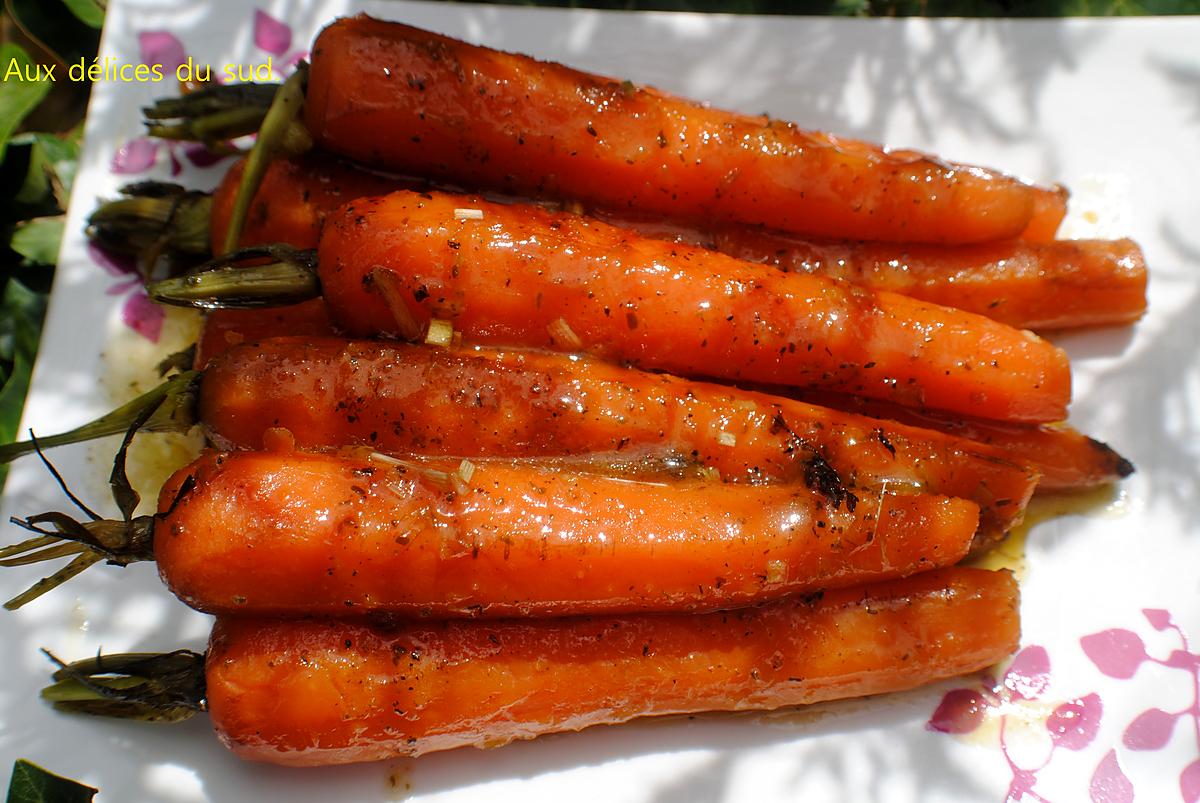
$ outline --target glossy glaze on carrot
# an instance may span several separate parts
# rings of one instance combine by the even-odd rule
[[[1018,464],[1027,465],[1039,473],[1038,491],[1065,491],[1084,490],[1115,482],[1134,473],[1135,465],[1108,445],[1084,434],[1064,422],[1042,425],[1009,424],[968,417],[950,417],[935,411],[911,409],[837,394],[805,393],[799,395],[812,403],[928,430],[935,430],[993,447]]]
[[[323,294],[338,325],[353,335],[404,332],[406,327],[422,330],[431,318],[448,319],[466,342],[574,351],[683,375],[706,375],[724,379],[816,387],[991,418],[1037,422],[1062,419],[1071,392],[1067,356],[1045,340],[982,317],[815,276],[787,274],[713,252],[644,237],[579,216],[522,205],[499,205],[471,196],[398,192],[381,198],[358,200],[327,219],[318,251]],[[462,219],[461,208],[475,209],[483,219]]]
[[[817,242],[755,229],[726,227],[713,235],[714,248],[740,259],[776,266],[789,271],[817,274],[980,314],[1019,328],[1048,329],[1130,323],[1145,313],[1147,274],[1141,249],[1131,240],[1071,240],[1037,244],[1020,241],[961,246],[900,245],[860,242]]]
[[[473,462],[447,479],[426,469],[373,460],[295,452],[210,453],[177,473],[162,489],[154,543],[155,559],[167,587],[188,604],[208,612],[341,615],[374,612],[430,618],[704,610],[745,605],[791,593],[861,584],[953,564],[966,555],[978,522],[978,507],[969,501],[938,496],[878,494],[856,501],[804,484],[741,486],[706,480],[643,482],[498,460]]]
[[[949,163],[912,151],[887,151],[875,145],[801,129],[790,123],[718,110],[633,84],[476,46],[411,27],[361,16],[337,21],[322,31],[313,47],[305,108],[305,123],[321,147],[372,166],[520,195],[578,200],[587,204],[705,222],[724,221],[758,224],[809,235],[912,242],[984,242],[1018,237],[1029,227],[1044,191],[995,172]]]
[[[197,412],[211,439],[223,448],[259,449],[271,428],[289,429],[297,446],[308,450],[356,444],[391,454],[411,453],[465,457],[496,456],[518,457],[636,453],[646,449],[678,455],[717,470],[723,480],[735,482],[799,482],[819,476],[863,497],[883,487],[969,498],[981,507],[981,534],[993,538],[1017,524],[1038,479],[1034,471],[1009,461],[998,450],[929,431],[837,412],[789,399],[624,368],[599,361],[546,353],[443,348],[335,339],[275,338],[232,348],[209,364],[200,389]]]
[[[664,714],[760,710],[898,691],[986,668],[1014,651],[1019,639],[1018,590],[1010,573],[953,568],[878,585],[785,599],[754,608],[698,615],[636,615],[596,618],[425,623],[387,627],[343,621],[294,621],[218,618],[206,658],[208,707],[219,738],[242,758],[294,766],[337,764],[417,755],[464,746],[490,747],[536,736]]]

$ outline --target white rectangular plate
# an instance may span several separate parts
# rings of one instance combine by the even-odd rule
[[[337,15],[363,10],[472,40],[654,85],[724,106],[990,166],[1075,189],[1071,233],[1138,238],[1152,268],[1150,314],[1138,326],[1058,337],[1075,361],[1074,424],[1127,454],[1139,469],[1114,495],[1031,527],[1023,576],[1024,672],[1038,677],[996,696],[976,730],[962,737],[933,732],[925,725],[947,690],[982,688],[978,677],[904,695],[767,716],[712,716],[604,728],[486,751],[463,750],[416,760],[322,770],[287,770],[241,763],[216,743],[204,716],[182,726],[151,726],[58,716],[36,698],[50,670],[39,646],[71,659],[104,651],[203,648],[209,620],[182,607],[163,590],[152,567],[97,568],[17,613],[0,616],[6,662],[0,693],[0,767],[22,756],[97,786],[108,801],[308,801],[449,800],[760,801],[789,800],[1001,801],[1009,794],[1034,800],[1175,800],[1200,786],[1196,651],[1183,635],[1200,638],[1200,278],[1200,212],[1195,185],[1200,171],[1200,20],[906,21],[614,13],[343,0],[264,1],[265,19],[242,3],[111,1],[101,55],[117,64],[139,62],[143,49],[177,43],[200,64],[259,63],[272,53],[276,64],[307,48],[318,29]],[[159,149],[156,163],[135,175],[113,175],[113,154],[140,135],[138,107],[175,89],[172,84],[97,83],[61,260],[24,426],[46,434],[83,422],[130,395],[126,364],[143,365],[184,330],[174,318],[156,345],[120,322],[131,291],[87,256],[82,227],[95,202],[133,178],[170,178],[172,153]],[[16,463],[3,501],[6,517],[67,505],[34,458]],[[54,453],[67,480],[100,508],[112,443]],[[212,187],[223,167],[197,168],[178,150],[186,185]],[[6,598],[40,574],[8,569],[0,579]],[[1073,729],[1081,709],[1089,727]],[[5,543],[22,535],[10,526]]]

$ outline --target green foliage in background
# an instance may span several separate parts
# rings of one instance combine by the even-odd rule
[[[56,775],[24,759],[18,759],[14,764],[6,803],[91,803],[98,790],[61,776]]]
[[[64,216],[77,163],[81,122],[86,104],[88,86],[74,82],[24,81],[0,81],[0,442],[14,441],[40,336],[41,326],[63,231]],[[91,59],[97,52],[104,8],[94,0],[6,0],[0,20],[0,76],[14,64],[21,70],[57,63],[56,74],[65,74],[68,65],[82,58]],[[0,467],[1,484],[7,467]]]

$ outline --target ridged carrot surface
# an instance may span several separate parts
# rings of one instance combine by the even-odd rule
[[[306,124],[320,147],[370,165],[518,195],[550,196],[608,207],[703,221],[736,221],[818,236],[913,242],[984,242],[1019,237],[1047,204],[1046,191],[987,170],[948,163],[913,151],[886,151],[879,146],[802,129],[791,123],[714,109],[647,88],[469,44],[404,25],[359,16],[337,21],[322,31],[314,44],[305,105]],[[1039,237],[1050,224],[1040,223],[1032,231]]]
[[[427,470],[372,460],[294,452],[210,453],[177,473],[162,489],[153,551],[163,580],[184,602],[207,612],[340,615],[375,612],[424,617],[550,615],[702,610],[741,606],[791,593],[861,584],[954,564],[966,554],[977,526],[979,508],[969,501],[938,496],[877,494],[854,505],[803,484],[740,486],[705,480],[649,483],[502,461],[477,462],[445,479]]]
[[[1145,312],[1147,273],[1141,249],[1131,240],[1076,240],[1036,243],[1017,241],[965,246],[898,245],[862,242],[819,242],[753,229],[728,227],[713,234],[715,248],[740,259],[774,265],[789,271],[822,275],[976,313],[1020,328],[1047,329],[1128,323],[1136,320]]]
[[[999,450],[928,431],[834,411],[788,399],[550,353],[441,348],[326,338],[275,338],[231,348],[209,363],[199,392],[197,413],[212,439],[223,448],[260,449],[270,428],[287,428],[302,449],[361,444],[382,452],[471,457],[639,453],[647,449],[670,452],[716,469],[726,481],[759,483],[819,480],[834,492],[870,497],[875,489],[886,487],[969,498],[981,506],[981,534],[991,537],[1007,531],[1018,521],[1038,479],[1035,472],[1007,460]]]
[[[547,734],[665,714],[768,709],[903,690],[985,668],[1016,650],[1019,634],[1017,586],[1009,573],[955,568],[873,586],[791,598],[739,611],[692,615],[651,615],[535,621],[449,622],[382,627],[344,621],[294,621],[218,618],[207,655],[207,700],[214,727],[223,742],[243,758],[293,766],[347,763],[417,755],[469,745],[488,747]]]
[[[1132,474],[1136,468],[1131,462],[1105,443],[1089,437],[1064,422],[1042,425],[1009,424],[968,417],[950,417],[934,411],[920,410],[833,394],[805,393],[799,395],[812,403],[923,429],[939,431],[998,449],[1011,461],[1031,467],[1040,474],[1038,491],[1067,491],[1088,489],[1115,482]]]
[[[337,323],[350,334],[420,333],[431,318],[447,318],[467,342],[575,351],[678,374],[821,388],[997,419],[1041,422],[1063,419],[1070,396],[1070,373],[1066,355],[1046,341],[982,317],[815,276],[784,273],[705,250],[643,237],[588,219],[529,206],[493,204],[472,196],[399,192],[380,198],[358,200],[327,219],[318,251],[324,296]],[[483,219],[461,219],[467,207],[483,215]]]

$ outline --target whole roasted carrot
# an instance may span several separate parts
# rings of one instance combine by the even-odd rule
[[[857,503],[815,484],[739,486],[706,480],[646,482],[508,461],[451,462],[445,465],[281,451],[206,454],[174,475],[161,490],[158,515],[121,522],[71,524],[55,513],[32,517],[22,524],[40,534],[39,524],[49,523],[78,546],[122,563],[153,557],[165,583],[181,600],[202,611],[284,615],[374,613],[440,618],[449,617],[707,610],[745,605],[791,593],[859,584],[953,564],[966,555],[978,523],[978,507],[969,501],[938,496],[878,493]]]
[[[987,667],[1015,650],[1019,634],[1016,585],[1009,574],[956,568],[870,587],[788,599],[741,611],[681,616],[639,616],[570,620],[443,623],[387,628],[337,621],[276,622],[258,619],[219,619],[212,636],[207,661],[207,706],[221,740],[243,758],[297,766],[369,761],[467,746],[486,747],[545,734],[663,714],[732,710],[760,710],[902,690]]]
[[[1009,424],[970,417],[951,417],[932,411],[897,406],[837,394],[803,393],[797,395],[814,404],[907,425],[929,431],[938,431],[999,449],[1012,461],[1032,467],[1039,473],[1038,491],[1069,491],[1089,489],[1115,482],[1134,473],[1134,464],[1108,445],[1084,434],[1064,422],[1041,425]]]
[[[958,246],[902,245],[861,242],[818,242],[760,230],[726,227],[712,235],[715,248],[743,260],[775,265],[785,270],[830,276],[877,290],[887,290],[933,303],[971,311],[1020,328],[1049,329],[1134,322],[1145,312],[1147,272],[1141,250],[1132,240],[1059,241],[1044,243],[1016,241]]]
[[[219,616],[205,656],[190,652],[98,656],[61,667],[41,696],[62,711],[175,722],[207,709],[219,738],[242,758],[292,766],[342,764],[418,755],[465,746],[494,747],[520,739],[667,714],[762,710],[899,691],[985,668],[1015,651],[1019,638],[1018,589],[1010,573],[954,568],[866,587],[784,599],[732,612],[531,620],[369,624],[356,620],[286,620]]]
[[[950,164],[913,151],[887,151],[875,145],[801,129],[789,123],[714,109],[651,89],[465,43],[419,29],[362,16],[339,20],[322,31],[314,44],[304,112],[307,128],[320,147],[374,166],[518,194],[573,199],[611,209],[629,209],[704,222],[735,221],[817,236],[917,242],[980,242],[1016,238],[1028,229],[1036,237],[1051,236],[1061,216],[1061,190],[1042,190],[990,171]],[[1037,211],[1042,222],[1031,226]]]
[[[640,237],[601,223],[531,207],[498,205],[465,196],[403,193],[355,202],[327,220],[318,253],[325,298],[337,322],[353,334],[403,331],[415,323],[419,331],[432,317],[449,319],[467,341],[580,351],[679,374],[816,387],[1002,420],[1041,421],[1062,419],[1071,390],[1066,356],[1048,342],[983,318],[885,293],[874,293],[819,277],[770,271],[715,253]],[[461,219],[464,204],[484,219]]]

